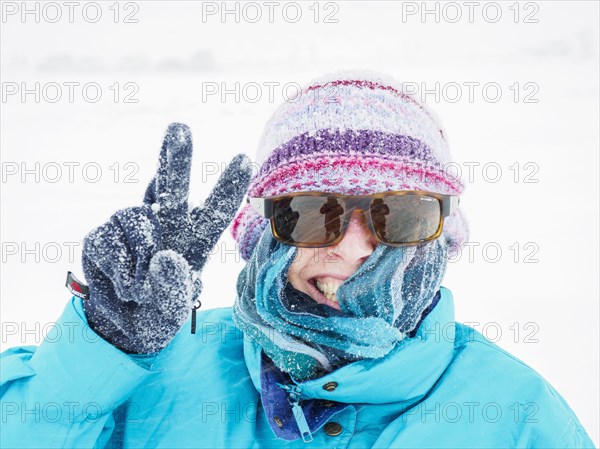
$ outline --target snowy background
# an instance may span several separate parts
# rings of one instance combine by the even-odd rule
[[[21,344],[38,344],[71,298],[63,283],[68,269],[83,277],[79,256],[83,237],[120,208],[139,204],[155,168],[164,129],[173,121],[185,122],[193,131],[195,150],[190,200],[197,203],[208,194],[222,166],[240,151],[253,157],[263,126],[278,104],[310,79],[338,69],[366,68],[386,72],[420,93],[443,120],[454,156],[467,187],[461,203],[469,219],[473,252],[451,263],[443,284],[454,293],[458,321],[475,322],[474,327],[541,373],[567,399],[598,446],[599,440],[598,178],[599,128],[599,10],[597,2],[500,2],[499,8],[482,1],[470,17],[466,4],[426,3],[427,9],[440,11],[422,17],[422,2],[366,2],[278,3],[270,22],[266,5],[237,3],[239,14],[208,14],[222,2],[99,2],[100,10],[81,1],[70,18],[67,6],[49,7],[42,3],[26,3],[35,12],[21,16],[21,2],[2,2],[1,42],[2,95],[0,124],[2,169],[1,214],[2,265],[1,290],[2,349]],[[228,307],[234,303],[236,278],[243,265],[227,229],[203,273],[203,307]],[[238,92],[221,98],[222,89]],[[33,91],[22,98],[23,88]]]

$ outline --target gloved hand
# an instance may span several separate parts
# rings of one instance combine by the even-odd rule
[[[119,210],[106,223],[90,232],[84,239],[82,261],[85,277],[89,285],[89,299],[84,301],[84,309],[89,323],[93,330],[113,345],[128,353],[146,354],[160,351],[170,342],[187,319],[194,302],[202,290],[202,283],[199,276],[212,249],[235,215],[247,190],[251,176],[250,159],[242,154],[236,155],[220,177],[203,206],[188,210],[189,181],[192,155],[192,142],[189,127],[174,122],[168,128],[161,151],[157,173],[148,186],[142,206]]]

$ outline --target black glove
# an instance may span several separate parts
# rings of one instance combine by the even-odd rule
[[[189,127],[174,122],[168,128],[160,154],[158,172],[148,186],[142,206],[123,209],[115,213],[108,222],[89,233],[84,240],[82,261],[85,277],[89,285],[90,295],[83,305],[91,328],[110,343],[128,353],[152,353],[160,351],[171,341],[188,317],[194,303],[202,289],[200,274],[209,254],[235,215],[247,190],[251,176],[250,159],[241,153],[235,156],[219,179],[203,206],[188,210],[189,181],[192,155],[192,142]]]

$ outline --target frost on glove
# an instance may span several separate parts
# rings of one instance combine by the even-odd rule
[[[222,174],[202,207],[188,209],[189,182],[192,156],[192,141],[189,127],[175,122],[169,126],[162,146],[157,173],[148,186],[142,206],[119,210],[104,224],[90,232],[84,239],[82,261],[85,277],[89,285],[90,297],[84,303],[84,309],[89,323],[93,330],[113,345],[128,353],[144,354],[158,352],[168,344],[186,321],[193,304],[203,289],[200,274],[213,248],[235,215],[247,190],[251,176],[250,158],[242,154],[236,155]]]

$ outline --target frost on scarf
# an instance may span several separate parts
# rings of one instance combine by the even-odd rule
[[[423,312],[431,303],[440,286],[447,264],[447,245],[443,237],[418,247],[398,248],[379,245],[361,267],[338,288],[337,295],[342,312],[324,305],[316,305],[309,296],[291,287],[287,279],[288,270],[295,257],[297,248],[277,242],[269,229],[265,229],[251,259],[239,275],[237,283],[237,297],[233,313],[235,322],[246,334],[255,339],[278,367],[299,380],[308,380],[322,375],[350,362],[367,358],[380,358],[387,354],[415,328]]]

